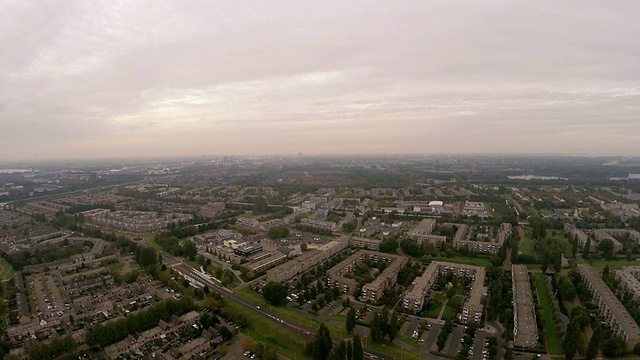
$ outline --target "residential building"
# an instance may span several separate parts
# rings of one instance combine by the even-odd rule
[[[361,237],[349,236],[348,239],[348,246],[364,249],[378,251],[381,240],[377,239]]]
[[[631,294],[636,301],[640,301],[640,280],[638,280],[640,277],[640,266],[625,266],[620,269],[615,271],[615,276],[618,281],[619,285],[622,290]]]
[[[285,282],[290,280],[296,276],[310,269],[335,254],[345,249],[348,245],[348,237],[340,237],[321,246],[314,250],[307,251],[303,255],[283,264],[281,264],[267,271],[266,280],[269,281]]]
[[[611,330],[616,335],[620,337],[626,342],[628,350],[632,350],[640,338],[640,328],[626,309],[594,268],[585,264],[578,264],[578,271],[592,296],[592,301],[599,309],[604,322]]]
[[[538,337],[537,325],[535,313],[535,307],[528,274],[528,270],[526,265],[512,265],[512,287],[514,315],[514,347],[532,348],[537,345]]]
[[[385,290],[393,286],[396,281],[397,275],[400,270],[408,258],[395,255],[385,254],[383,255],[392,259],[392,260],[382,273],[378,275],[375,280],[370,283],[363,286],[361,294],[361,300],[366,301],[377,302],[382,296]]]
[[[406,311],[413,312],[417,312],[421,310],[424,304],[425,297],[427,296],[430,289],[438,277],[447,272],[452,272],[458,276],[465,276],[472,279],[471,291],[466,301],[463,305],[460,316],[460,320],[467,323],[474,322],[479,323],[481,319],[483,308],[483,300],[487,294],[487,289],[484,284],[485,274],[485,269],[481,267],[471,265],[434,261],[429,264],[423,275],[415,279],[413,288],[403,297],[403,306]]]

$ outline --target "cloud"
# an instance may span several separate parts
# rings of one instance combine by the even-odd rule
[[[469,2],[379,1],[327,2],[295,1],[273,2],[195,1],[87,2],[78,0],[61,2],[7,1],[0,3],[0,48],[0,161],[53,158],[217,154],[320,153],[565,153],[637,155],[640,149],[640,69],[637,65],[640,47],[635,40],[640,28],[635,16],[640,4],[630,0],[611,4],[593,1],[517,3],[495,0],[478,3]]]

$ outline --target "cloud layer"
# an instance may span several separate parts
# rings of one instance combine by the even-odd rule
[[[320,1],[40,1],[9,0],[0,3],[0,136],[0,160],[219,154],[468,153],[539,153],[640,155],[640,21],[640,2],[631,0],[612,3],[597,1],[543,1],[528,3],[508,1]]]

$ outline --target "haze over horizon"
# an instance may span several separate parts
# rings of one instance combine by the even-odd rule
[[[483,2],[381,1],[279,1],[191,1],[180,3],[172,1],[101,2],[75,1],[7,1],[0,3],[0,47],[0,161],[213,155],[376,154],[428,153],[467,154],[505,154],[640,155],[640,21],[640,2],[546,1],[531,3],[492,0]]]

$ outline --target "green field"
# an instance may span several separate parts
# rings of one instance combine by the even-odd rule
[[[533,247],[535,243],[532,239],[526,236],[525,236],[523,241],[519,246],[519,247],[518,251],[524,255],[534,255],[534,251]]]
[[[609,265],[610,270],[616,270],[621,268],[624,266],[640,266],[640,261],[630,260],[593,260],[588,263],[597,270],[602,270],[607,265]]]
[[[305,338],[280,326],[274,326],[274,323],[252,311],[247,311],[242,305],[230,302],[226,306],[234,308],[246,316],[249,324],[243,331],[255,339],[256,341],[265,343],[273,348],[279,353],[292,359],[297,358],[303,359],[307,357],[303,354],[306,342]]]
[[[411,337],[403,335],[398,335],[397,338],[407,344],[419,349],[422,347],[422,344],[417,341]]]
[[[12,279],[14,276],[15,272],[11,265],[5,260],[1,258],[0,259],[0,280],[4,281],[7,280]]]
[[[538,290],[538,296],[542,310],[542,315],[546,333],[548,350],[553,355],[563,355],[563,350],[557,335],[553,318],[551,312],[551,307],[549,295],[546,289],[544,275],[540,273],[533,274],[535,283]]]
[[[433,318],[437,318],[440,313],[441,309],[442,309],[443,303],[438,301],[433,301],[437,304],[431,308],[425,315],[426,317]]]
[[[426,354],[420,356],[395,344],[385,341],[381,343],[375,343],[372,341],[367,341],[365,347],[373,351],[378,352],[387,356],[395,359],[412,360],[424,360]]]

